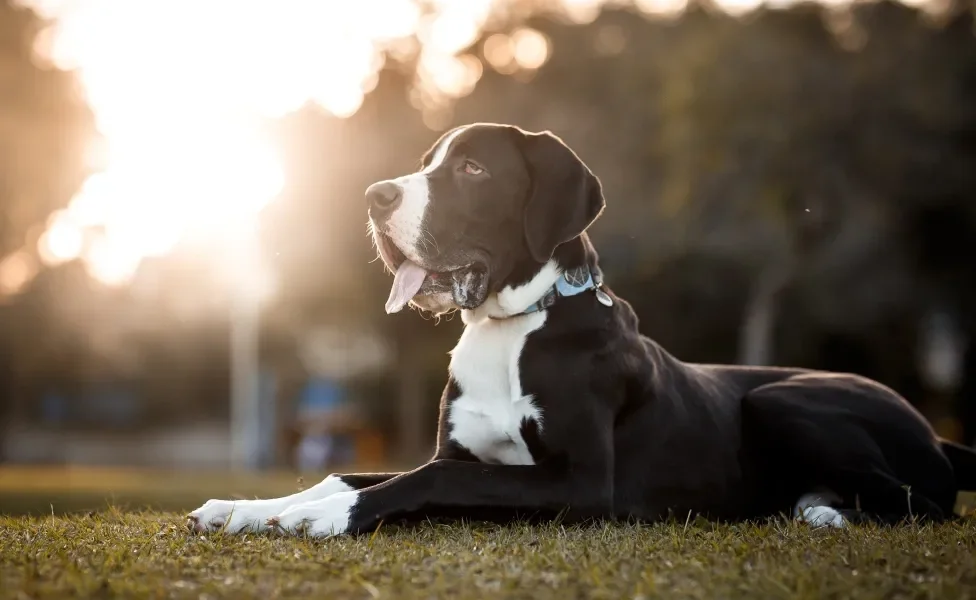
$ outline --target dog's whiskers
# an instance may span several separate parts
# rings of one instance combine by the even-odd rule
[[[440,253],[440,251],[436,240],[430,232],[422,228],[420,230],[420,236],[418,240],[422,243],[426,252],[430,253],[430,246],[433,246],[435,255]]]

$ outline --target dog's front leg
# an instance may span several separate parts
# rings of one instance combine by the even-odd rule
[[[304,533],[316,537],[362,532],[375,528],[380,521],[415,514],[433,518],[449,513],[453,516],[478,509],[494,509],[523,513],[556,513],[567,511],[574,517],[612,517],[612,478],[608,472],[541,465],[505,465],[449,460],[435,460],[415,470],[395,477],[386,482],[361,490],[337,493],[323,499],[291,507],[268,522],[290,532]]]
[[[191,531],[198,533],[221,531],[228,533],[239,533],[245,531],[259,532],[266,529],[268,519],[280,514],[290,507],[313,501],[318,501],[339,493],[362,489],[391,479],[399,473],[372,473],[370,474],[332,474],[317,484],[309,488],[291,495],[277,498],[242,500],[229,500],[211,499],[197,509],[187,515],[187,523]]]

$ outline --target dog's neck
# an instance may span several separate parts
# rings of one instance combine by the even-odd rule
[[[601,277],[596,258],[596,254],[585,234],[557,248],[548,262],[540,266],[536,264],[534,273],[527,277],[521,277],[503,285],[497,292],[491,294],[482,305],[474,309],[462,310],[462,320],[466,326],[488,320],[503,320],[521,317],[527,314],[533,314],[532,307],[546,308],[538,305],[552,290],[556,289],[566,273],[584,272],[599,283]],[[589,284],[584,283],[579,289],[593,289]]]

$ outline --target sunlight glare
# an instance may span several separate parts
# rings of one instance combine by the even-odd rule
[[[564,12],[571,21],[579,25],[584,25],[593,22],[599,15],[602,5],[606,3],[606,0],[562,0],[562,4]]]
[[[34,277],[38,269],[36,262],[29,252],[22,250],[9,256],[0,263],[0,294],[8,295],[17,293]]]
[[[647,14],[658,15],[665,17],[669,17],[678,16],[686,10],[688,4],[688,0],[633,0],[637,9]]]
[[[461,3],[454,0],[435,0],[434,4],[437,9],[425,20],[419,33],[426,49],[439,54],[455,54],[472,45],[477,39],[492,9],[493,0],[465,0]]]
[[[142,257],[127,248],[115,238],[102,237],[93,241],[85,250],[84,257],[87,270],[92,277],[108,285],[120,285],[131,279],[135,272]]]
[[[549,43],[546,37],[539,31],[527,28],[521,28],[512,33],[511,39],[513,46],[513,53],[515,61],[523,68],[529,70],[539,69],[549,58]]]
[[[727,13],[733,16],[742,16],[758,9],[764,4],[763,0],[722,0],[721,5],[722,9]]]
[[[38,250],[43,261],[48,264],[58,264],[72,260],[80,256],[84,246],[84,236],[80,227],[73,223],[64,211],[60,211],[51,216],[49,227],[41,236],[38,242]]]
[[[98,162],[105,166],[87,180],[66,209],[53,214],[37,245],[43,263],[54,265],[80,258],[93,277],[109,285],[128,283],[143,258],[166,254],[188,235],[220,241],[228,231],[253,218],[284,189],[284,173],[272,147],[260,134],[263,124],[313,101],[338,117],[349,117],[361,107],[365,91],[373,86],[385,59],[377,41],[411,35],[421,14],[413,0],[364,0],[342,4],[292,0],[247,3],[179,0],[79,1],[35,0],[29,4],[54,23],[34,48],[59,68],[76,69],[105,145]],[[471,88],[454,72],[455,87]]]
[[[500,33],[496,33],[488,37],[483,44],[483,53],[486,59],[497,72],[504,74],[512,74],[519,68],[515,62],[513,45],[510,36]]]

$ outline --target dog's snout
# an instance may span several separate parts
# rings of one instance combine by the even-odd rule
[[[398,206],[402,198],[402,189],[396,184],[389,181],[384,181],[373,184],[366,189],[366,196],[371,214],[374,218],[379,218],[388,217],[391,212]]]

